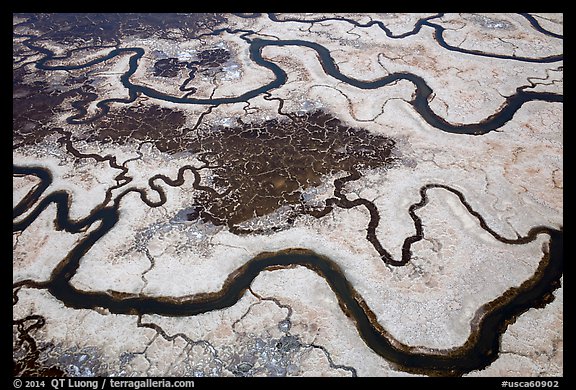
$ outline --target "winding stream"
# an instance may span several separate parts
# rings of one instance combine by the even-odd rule
[[[259,273],[267,269],[297,265],[309,268],[325,279],[336,296],[342,310],[354,321],[360,335],[369,347],[402,370],[430,375],[461,375],[467,372],[484,368],[498,357],[500,337],[510,322],[531,307],[539,307],[553,299],[552,292],[559,287],[563,269],[563,231],[542,226],[531,229],[527,236],[511,240],[496,235],[486,224],[482,217],[471,208],[461,193],[445,185],[427,185],[421,189],[421,201],[410,206],[411,212],[427,203],[426,191],[431,188],[440,188],[456,193],[468,211],[479,220],[480,226],[502,242],[521,244],[532,241],[540,234],[550,235],[549,250],[545,252],[534,275],[519,287],[508,289],[502,296],[483,306],[478,312],[484,314],[474,319],[471,333],[464,345],[450,351],[440,350],[418,351],[397,341],[377,322],[376,317],[336,263],[311,251],[302,249],[289,249],[274,253],[262,253],[246,263],[231,274],[220,291],[176,299],[167,297],[158,298],[139,294],[92,292],[78,290],[70,284],[84,254],[115,225],[120,216],[118,209],[121,198],[131,191],[126,191],[116,199],[113,206],[103,207],[81,221],[69,220],[67,193],[55,192],[48,195],[22,220],[14,225],[13,231],[24,230],[51,202],[57,205],[56,227],[75,233],[98,221],[102,223],[81,241],[54,270],[49,281],[42,283],[24,281],[12,284],[14,289],[23,286],[46,289],[69,308],[84,309],[105,308],[112,313],[133,315],[154,314],[169,316],[189,316],[229,307],[237,303]],[[30,174],[40,177],[43,182],[51,180],[49,172],[41,167],[15,167],[14,174]],[[39,190],[32,190],[27,196],[29,204],[33,204],[43,193]],[[409,237],[404,246],[408,249],[402,253],[410,253],[410,247],[416,240]],[[415,228],[422,233],[422,226],[418,227],[415,219]],[[409,258],[401,260],[404,265]]]
[[[425,121],[432,126],[443,131],[458,134],[481,135],[499,128],[509,121],[524,103],[532,101],[563,102],[563,95],[554,93],[529,91],[519,88],[515,94],[508,96],[499,111],[478,123],[466,124],[452,124],[437,115],[431,108],[429,104],[433,91],[421,76],[405,72],[392,73],[384,77],[371,81],[364,81],[352,78],[340,72],[335,61],[326,47],[314,42],[302,40],[284,40],[250,39],[246,36],[256,32],[243,30],[246,34],[241,36],[249,45],[250,58],[256,64],[273,72],[275,79],[267,84],[234,97],[216,98],[202,98],[180,97],[168,95],[149,87],[135,84],[130,81],[130,77],[136,72],[140,60],[145,53],[144,49],[138,47],[114,49],[104,56],[79,65],[50,65],[46,63],[55,58],[54,53],[47,49],[35,45],[29,40],[24,44],[31,49],[44,53],[44,57],[36,62],[36,68],[44,70],[74,70],[86,68],[114,58],[125,53],[134,53],[130,58],[128,71],[121,76],[121,82],[129,92],[129,99],[114,98],[101,100],[96,104],[100,111],[97,115],[89,119],[88,122],[107,114],[110,108],[110,103],[131,103],[141,94],[152,98],[179,104],[218,105],[244,102],[284,85],[288,78],[286,72],[279,66],[273,62],[264,58],[262,52],[264,48],[276,46],[294,46],[305,47],[315,50],[325,73],[334,78],[357,88],[367,90],[380,88],[400,80],[406,80],[414,84],[416,89],[414,98],[409,102]],[[468,51],[448,45],[441,37],[444,30],[439,25],[431,25],[436,31],[435,37],[440,45],[450,51],[463,52],[470,55],[479,55],[499,59],[541,63],[557,62],[563,60],[563,55],[540,58],[528,58]],[[87,121],[79,119],[87,113],[82,108],[80,113],[68,119],[69,124],[87,123]],[[212,34],[216,35],[224,31],[235,32],[228,29],[219,29]]]
[[[486,367],[498,357],[501,337],[507,326],[528,309],[545,305],[553,299],[553,291],[559,287],[563,271],[563,231],[545,226],[533,227],[526,236],[511,239],[501,236],[489,227],[481,215],[470,206],[461,192],[443,184],[427,184],[420,189],[420,201],[409,206],[408,212],[413,221],[415,234],[405,239],[401,259],[394,259],[378,240],[375,233],[380,220],[376,206],[370,201],[360,198],[350,201],[341,191],[345,183],[359,173],[335,181],[335,197],[327,201],[325,211],[334,206],[343,208],[366,207],[370,215],[367,237],[387,265],[402,266],[412,259],[411,245],[423,238],[423,224],[415,212],[428,203],[427,191],[451,191],[482,228],[498,241],[512,245],[523,245],[543,234],[551,238],[534,275],[520,286],[508,289],[502,296],[486,304],[477,311],[469,338],[462,346],[449,350],[422,350],[399,343],[378,322],[374,314],[336,263],[309,250],[294,248],[258,255],[230,274],[220,291],[179,298],[161,297],[113,292],[93,292],[78,290],[69,283],[75,274],[85,253],[102,237],[112,229],[121,216],[120,203],[123,196],[138,189],[127,189],[109,203],[110,198],[84,219],[70,220],[70,195],[64,191],[55,191],[43,197],[53,178],[46,168],[14,165],[13,176],[35,175],[41,183],[33,187],[13,209],[13,232],[23,231],[51,204],[57,205],[55,227],[73,233],[85,232],[97,223],[54,269],[49,280],[44,282],[25,280],[13,284],[13,289],[24,287],[45,289],[68,307],[79,309],[105,308],[112,313],[131,315],[154,314],[169,316],[189,316],[229,307],[237,303],[254,280],[262,271],[299,265],[312,270],[325,279],[337,298],[342,311],[352,319],[361,337],[372,350],[405,371],[430,375],[459,375]],[[69,124],[87,123],[107,114],[112,103],[128,104],[133,102],[141,95],[173,103],[215,106],[248,101],[284,85],[289,77],[279,65],[264,57],[263,50],[267,47],[297,46],[314,50],[323,69],[327,75],[356,88],[367,90],[380,88],[400,80],[407,80],[415,86],[414,98],[408,102],[421,117],[434,128],[450,133],[476,135],[486,134],[505,125],[525,103],[532,101],[563,103],[563,94],[528,91],[519,87],[505,102],[498,111],[478,123],[462,124],[449,123],[434,112],[429,105],[433,91],[421,76],[401,71],[372,81],[362,81],[343,74],[327,48],[314,42],[302,40],[278,40],[250,38],[256,31],[220,29],[211,34],[243,32],[242,38],[249,46],[250,60],[275,74],[273,81],[235,97],[202,99],[167,95],[149,87],[134,84],[131,80],[145,52],[139,47],[113,49],[106,55],[79,65],[49,65],[50,61],[59,58],[51,51],[35,44],[36,37],[30,37],[22,43],[28,48],[45,56],[34,63],[36,68],[47,71],[84,69],[129,53],[129,69],[119,77],[130,96],[125,99],[116,98],[100,100],[97,104],[100,112],[86,120],[86,108],[74,106],[79,113],[66,119]],[[467,50],[449,45],[443,38],[444,28],[432,22],[442,14],[420,19],[412,31],[396,36],[379,20],[363,24],[345,19],[359,27],[380,26],[390,38],[400,38],[419,33],[422,27],[433,28],[435,41],[447,50],[501,60],[547,63],[562,61],[563,55],[534,58],[511,56]],[[563,37],[543,29],[534,17],[524,16],[537,31],[559,39]],[[184,180],[164,180],[167,185],[180,186]],[[200,180],[195,172],[195,188]],[[273,15],[268,15],[271,20],[281,22]]]

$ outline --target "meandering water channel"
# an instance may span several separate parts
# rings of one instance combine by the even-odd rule
[[[497,236],[486,224],[483,218],[470,207],[461,193],[447,186],[429,185],[421,189],[422,200],[410,207],[411,212],[427,203],[426,191],[432,188],[441,188],[455,193],[482,227],[500,241],[515,244],[523,244],[531,241],[541,234],[550,235],[549,248],[544,254],[535,274],[520,286],[508,290],[500,297],[488,303],[477,312],[485,313],[475,320],[476,324],[465,344],[453,350],[431,350],[425,353],[418,351],[395,340],[378,322],[375,315],[349,281],[338,265],[329,259],[304,249],[288,249],[274,253],[264,253],[257,256],[231,274],[220,291],[180,299],[165,297],[160,298],[137,294],[82,291],[71,285],[70,281],[76,272],[83,256],[95,243],[113,227],[120,217],[119,206],[122,196],[131,191],[127,191],[115,199],[114,205],[99,209],[83,220],[74,221],[69,218],[68,194],[64,192],[54,192],[43,198],[34,209],[14,225],[13,231],[22,231],[49,205],[53,203],[57,206],[56,227],[75,233],[99,221],[100,225],[75,246],[55,269],[47,282],[22,281],[14,284],[14,288],[25,286],[45,289],[67,306],[78,309],[104,308],[113,313],[132,315],[155,314],[170,316],[189,316],[229,307],[237,302],[260,272],[272,268],[300,265],[311,269],[327,281],[337,298],[341,308],[354,321],[360,335],[370,348],[403,370],[431,375],[461,375],[472,370],[484,368],[497,358],[500,338],[507,325],[523,312],[532,307],[539,307],[552,299],[552,292],[559,287],[563,269],[563,231],[542,226],[532,228],[526,236],[512,240]],[[15,167],[12,173],[34,175],[40,178],[42,183],[26,196],[26,205],[33,204],[42,194],[50,180],[50,173],[43,167]],[[410,254],[410,246],[417,241],[409,237],[406,242],[407,250],[402,252]],[[15,207],[19,210],[16,217],[27,209],[22,202]],[[402,265],[409,261],[408,257],[401,260]]]
[[[461,192],[447,185],[427,184],[420,189],[420,201],[411,205],[407,210],[414,223],[415,234],[405,239],[401,259],[394,259],[378,240],[375,229],[380,221],[377,208],[372,202],[361,198],[350,201],[340,191],[347,178],[335,182],[335,196],[328,207],[366,207],[370,214],[367,237],[387,265],[402,266],[411,261],[411,246],[423,238],[423,226],[416,212],[428,203],[427,191],[448,191],[456,195],[471,216],[496,240],[512,245],[523,245],[543,234],[549,236],[548,245],[534,275],[520,286],[508,289],[503,295],[479,308],[469,338],[462,346],[449,350],[432,350],[422,351],[398,342],[378,322],[375,315],[336,263],[309,250],[290,248],[276,253],[263,253],[250,260],[230,275],[220,291],[185,298],[155,297],[139,294],[81,291],[70,284],[85,253],[112,229],[121,216],[120,202],[124,195],[136,189],[128,189],[81,220],[71,220],[69,210],[70,195],[64,191],[55,191],[43,197],[53,178],[47,168],[14,165],[13,176],[34,175],[41,180],[13,209],[13,232],[24,231],[51,203],[57,206],[56,227],[72,233],[86,232],[84,238],[70,251],[53,271],[48,281],[40,282],[28,280],[13,283],[13,289],[24,287],[45,289],[69,307],[79,309],[105,308],[112,313],[131,315],[154,314],[169,316],[189,316],[229,307],[238,302],[255,278],[264,270],[298,265],[311,269],[326,280],[337,298],[341,308],[354,322],[360,336],[372,350],[405,371],[430,375],[459,375],[486,367],[499,356],[501,334],[516,317],[532,307],[540,307],[553,299],[553,291],[559,287],[563,271],[563,231],[545,226],[534,227],[524,236],[511,239],[501,236],[489,227],[482,216],[470,206]],[[129,68],[120,78],[129,95],[126,99],[102,99],[96,104],[100,111],[97,116],[85,120],[86,110],[76,106],[79,112],[66,120],[72,124],[86,123],[107,114],[112,103],[129,104],[142,95],[155,99],[181,104],[220,105],[247,101],[284,85],[288,78],[287,73],[277,64],[265,58],[262,51],[267,47],[297,46],[314,50],[326,75],[355,87],[366,90],[380,88],[400,80],[407,80],[415,86],[414,97],[409,103],[429,125],[442,131],[458,134],[482,135],[501,127],[510,120],[523,104],[532,101],[563,102],[563,95],[549,92],[533,92],[520,88],[506,99],[499,111],[477,123],[463,124],[449,123],[433,111],[429,104],[433,91],[422,77],[408,72],[397,72],[372,81],[362,81],[341,73],[329,50],[320,44],[304,40],[277,40],[253,38],[255,31],[220,29],[211,34],[239,33],[249,46],[250,59],[258,66],[268,69],[275,75],[273,81],[235,97],[204,99],[172,96],[133,82],[131,78],[137,70],[145,51],[139,47],[115,48],[106,55],[78,65],[49,65],[56,57],[52,51],[35,44],[35,36],[23,42],[29,49],[45,55],[34,64],[39,69],[47,71],[84,69],[130,53]],[[387,36],[397,38],[418,33],[423,26],[432,27],[438,44],[448,50],[457,51],[465,55],[477,55],[503,60],[549,63],[564,60],[562,55],[531,58],[476,52],[450,46],[443,38],[444,28],[431,22],[434,17],[420,19],[411,32],[395,37],[385,28]],[[560,35],[545,31],[532,16],[524,15],[534,28],[547,35],[561,39]],[[384,29],[384,24],[375,21],[364,25],[349,21],[363,27],[378,23]],[[174,186],[182,183],[167,183]]]

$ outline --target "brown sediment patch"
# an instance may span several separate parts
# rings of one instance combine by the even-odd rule
[[[186,62],[180,61],[176,58],[167,58],[158,60],[154,64],[154,70],[153,72],[154,76],[164,77],[171,78],[177,76],[181,69],[185,68],[189,64]]]
[[[86,142],[91,142],[124,144],[131,141],[152,141],[160,151],[174,152],[185,150],[184,140],[182,140],[180,128],[185,124],[185,116],[182,112],[158,106],[153,105],[140,110],[126,107],[109,114],[94,123],[94,127],[87,135]]]
[[[276,119],[254,124],[242,123],[240,127],[209,129],[199,132],[198,140],[188,145],[192,151],[211,158],[213,181],[226,189],[223,196],[204,192],[195,200],[206,207],[201,216],[213,220],[222,221],[231,228],[252,218],[266,215],[285,205],[291,206],[296,214],[309,211],[302,197],[302,191],[307,188],[320,185],[323,176],[341,172],[351,172],[357,169],[387,166],[392,162],[391,152],[395,144],[390,138],[372,134],[366,130],[346,126],[330,114],[318,111],[313,113],[287,119]]]
[[[352,175],[348,181],[361,178],[357,170],[390,166],[394,159],[391,154],[395,144],[393,139],[371,133],[365,129],[348,127],[330,113],[318,111],[297,116],[289,114],[282,118],[269,120],[258,123],[246,123],[239,121],[237,127],[225,127],[221,126],[200,128],[195,131],[184,129],[185,117],[182,112],[159,106],[150,106],[144,110],[122,109],[101,119],[90,132],[86,142],[112,142],[122,144],[133,140],[150,141],[161,151],[171,154],[190,151],[207,164],[198,169],[187,166],[198,178],[193,186],[200,192],[196,199],[190,199],[190,204],[198,207],[190,218],[195,219],[199,217],[218,225],[226,225],[237,233],[244,232],[237,225],[256,217],[267,215],[284,206],[289,206],[293,209],[292,217],[301,214],[310,214],[319,217],[327,214],[332,208],[310,207],[302,197],[302,190],[320,185],[324,176],[342,172]],[[202,169],[207,170],[203,180],[197,173]],[[208,179],[210,183],[206,184],[198,182]],[[161,175],[151,179],[159,178],[169,180]]]
[[[133,36],[145,38],[156,36],[163,38],[173,38],[170,32],[176,28],[185,39],[195,38],[199,34],[211,31],[214,27],[223,23],[227,20],[224,15],[213,13],[190,13],[186,14],[176,13],[52,13],[50,14],[15,14],[28,19],[27,23],[30,27],[43,33],[42,38],[66,45],[90,42],[105,44],[115,43],[124,36]]]
[[[199,64],[203,66],[213,68],[218,67],[222,65],[230,59],[230,52],[226,50],[221,48],[215,49],[208,49],[203,51],[198,54],[199,60]]]
[[[181,61],[174,57],[160,59],[154,63],[154,68],[153,72],[154,76],[170,78],[176,77],[179,73],[181,69],[187,68],[190,69],[188,81],[192,80],[195,76],[195,72],[213,68],[217,68],[221,66],[230,59],[230,52],[224,49],[219,48],[204,50],[198,53],[198,60],[189,62],[185,61]],[[181,90],[185,90],[183,87]]]
[[[21,78],[15,75],[13,86],[13,143],[14,147],[21,145],[32,145],[40,142],[48,135],[55,131],[49,124],[55,113],[70,109],[63,104],[67,99],[72,99],[72,107],[80,112],[79,116],[84,114],[89,103],[95,100],[97,96],[93,87],[85,83],[86,77],[75,78],[69,76],[58,88],[63,89],[59,93],[54,91],[54,86],[44,81],[36,81],[31,84],[25,84]]]

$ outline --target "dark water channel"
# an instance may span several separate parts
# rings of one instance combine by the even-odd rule
[[[541,307],[553,299],[553,291],[559,287],[563,269],[563,231],[546,227],[533,228],[528,236],[510,244],[521,244],[534,240],[540,233],[550,236],[549,249],[545,251],[536,273],[520,287],[509,289],[504,295],[485,305],[479,312],[483,312],[466,343],[462,346],[449,351],[433,350],[423,353],[398,342],[377,322],[376,317],[336,263],[309,250],[289,249],[274,253],[264,253],[252,259],[229,276],[221,291],[201,294],[185,299],[161,298],[135,294],[92,292],[76,290],[70,283],[84,255],[98,240],[112,229],[120,218],[119,203],[123,195],[118,196],[112,205],[98,208],[86,218],[74,221],[69,218],[69,194],[63,191],[51,193],[39,200],[51,183],[51,173],[44,168],[13,166],[13,175],[35,175],[41,180],[13,209],[14,231],[23,231],[47,207],[53,203],[57,205],[56,227],[73,233],[84,232],[96,222],[99,226],[86,235],[77,246],[72,249],[53,272],[48,282],[32,287],[45,288],[68,307],[80,309],[104,308],[113,313],[135,315],[151,313],[168,316],[189,316],[229,307],[237,302],[260,272],[267,269],[299,265],[309,268],[325,279],[336,296],[343,312],[353,320],[361,337],[371,349],[404,371],[433,375],[459,375],[486,367],[498,357],[501,337],[506,328],[516,317],[532,307]],[[44,70],[74,70],[91,67],[120,55],[131,54],[128,71],[121,75],[121,82],[130,93],[127,99],[105,99],[96,103],[100,111],[96,118],[107,114],[111,103],[132,103],[141,95],[174,103],[212,105],[244,102],[284,85],[289,77],[278,64],[264,58],[262,52],[265,47],[299,46],[314,50],[325,74],[359,89],[376,89],[400,80],[407,80],[415,86],[414,98],[409,102],[428,124],[442,131],[459,134],[482,135],[499,128],[509,121],[523,104],[530,101],[563,102],[563,95],[545,92],[527,91],[521,88],[508,97],[500,110],[479,123],[463,124],[451,124],[433,112],[429,104],[433,91],[421,76],[405,72],[393,73],[373,81],[362,81],[342,74],[327,48],[319,44],[303,40],[272,40],[248,38],[254,31],[244,31],[242,38],[248,43],[251,61],[271,71],[275,80],[235,97],[201,99],[167,95],[152,88],[132,83],[131,76],[135,73],[144,54],[143,48],[115,48],[106,55],[79,65],[49,65],[49,61],[57,58],[51,51],[35,44],[32,37],[23,44],[45,56],[36,63],[36,68]],[[416,33],[424,24],[435,28],[437,43],[449,50],[463,51],[447,45],[442,36],[443,28],[422,18],[415,28]],[[525,61],[547,63],[563,60],[563,55]],[[87,123],[81,119],[85,111],[68,119],[68,123]],[[523,60],[506,56],[481,54],[486,57],[492,57],[496,60]],[[542,30],[535,19],[527,18],[533,26]],[[23,282],[14,284],[14,289],[28,284]],[[213,36],[218,34],[229,29],[214,30]],[[480,54],[464,51],[464,55]]]
[[[518,89],[515,94],[508,97],[500,111],[492,115],[479,123],[465,124],[451,124],[433,112],[429,105],[429,99],[433,92],[423,78],[412,73],[402,72],[393,73],[373,81],[366,81],[358,80],[342,74],[327,48],[317,43],[303,40],[274,40],[254,39],[249,42],[250,57],[255,63],[272,71],[275,77],[273,81],[256,89],[248,91],[236,97],[216,98],[196,98],[171,96],[145,86],[133,84],[129,79],[137,70],[139,61],[144,54],[144,49],[135,47],[114,49],[107,55],[79,65],[69,66],[64,65],[52,66],[45,64],[53,58],[53,54],[45,49],[27,44],[47,55],[36,64],[37,68],[44,70],[73,70],[89,67],[113,58],[124,53],[133,53],[129,62],[129,70],[121,76],[122,83],[129,91],[129,99],[107,99],[100,101],[97,105],[101,111],[100,116],[105,115],[109,110],[109,103],[131,103],[140,94],[156,99],[183,104],[217,105],[244,102],[271,90],[278,88],[285,84],[287,80],[287,74],[282,68],[273,62],[265,59],[262,55],[262,50],[269,46],[296,46],[305,47],[315,50],[319,60],[326,74],[348,84],[360,89],[376,89],[400,80],[408,80],[416,86],[415,96],[410,103],[426,122],[432,126],[446,132],[459,134],[482,135],[499,128],[509,121],[523,104],[530,101],[563,102],[563,95],[547,92],[537,92]],[[82,122],[71,118],[70,123],[77,123]],[[530,62],[549,62],[546,60],[534,60]],[[561,55],[556,61],[562,60]]]
[[[304,249],[289,249],[274,253],[264,253],[252,259],[229,276],[219,292],[199,294],[187,299],[176,299],[144,296],[138,294],[91,292],[77,290],[70,284],[70,280],[78,269],[82,256],[104,235],[115,225],[119,218],[118,201],[112,206],[101,208],[83,221],[70,221],[68,210],[68,199],[65,193],[52,193],[41,200],[34,210],[13,227],[15,231],[25,229],[41,211],[51,203],[55,203],[58,209],[56,223],[58,227],[71,232],[76,232],[98,221],[100,226],[87,235],[67,256],[52,274],[49,282],[42,286],[68,307],[80,309],[104,308],[113,313],[133,315],[144,314],[156,314],[168,316],[189,316],[229,307],[237,302],[260,272],[267,269],[299,265],[309,268],[325,279],[335,294],[344,313],[354,321],[360,335],[369,347],[402,370],[430,375],[461,375],[472,370],[484,368],[498,357],[500,338],[509,323],[529,308],[542,306],[553,299],[552,293],[559,285],[563,270],[563,231],[542,227],[532,231],[532,240],[539,234],[550,235],[549,250],[544,255],[534,276],[518,288],[511,288],[501,297],[487,304],[482,308],[485,313],[464,345],[448,352],[439,350],[426,353],[418,353],[396,341],[378,323],[374,314],[348,280],[338,265],[329,259]],[[34,175],[49,183],[50,175],[46,169],[38,167],[15,167],[12,173]],[[31,190],[30,205],[41,196],[42,190]]]

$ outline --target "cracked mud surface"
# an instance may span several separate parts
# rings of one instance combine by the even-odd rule
[[[557,14],[13,14],[13,374],[23,376],[563,376],[563,15]]]

